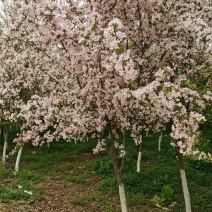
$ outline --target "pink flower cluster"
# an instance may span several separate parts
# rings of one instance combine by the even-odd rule
[[[165,130],[171,122],[173,145],[180,148],[180,152],[184,155],[192,154],[192,148],[198,135],[198,123],[205,121],[202,112],[206,106],[204,99],[211,101],[209,93],[204,95],[196,89],[191,89],[190,83],[198,73],[208,82],[208,75],[203,73],[206,68],[210,66],[212,60],[209,47],[212,31],[210,21],[210,7],[207,3],[193,0],[189,3],[182,0],[176,1],[146,1],[142,0],[114,1],[85,1],[80,5],[73,1],[67,6],[61,5],[53,1],[42,0],[38,2],[21,0],[13,2],[13,10],[9,11],[2,22],[2,27],[0,35],[1,60],[0,83],[0,119],[20,123],[23,134],[14,142],[25,142],[32,141],[34,145],[42,144],[46,141],[58,141],[62,138],[68,141],[86,140],[91,137],[96,138],[104,137],[97,145],[94,152],[104,151],[107,142],[106,138],[110,131],[117,141],[120,133],[130,132],[136,144],[140,144],[142,140],[142,131],[150,128],[157,132]],[[114,146],[118,149],[121,157],[125,155],[124,145],[117,142]],[[15,19],[14,10],[18,14]]]

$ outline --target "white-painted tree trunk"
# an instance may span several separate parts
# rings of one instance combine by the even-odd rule
[[[47,142],[47,147],[50,148],[50,145],[48,141]]]
[[[149,135],[149,129],[147,129],[146,132],[146,137],[150,136]]]
[[[158,151],[161,151],[161,147],[162,135],[162,131],[160,137],[159,135],[158,146]]]
[[[126,195],[125,197],[124,183],[123,185],[123,183],[119,185],[119,194],[120,198],[121,208],[122,212],[127,212]]]
[[[121,160],[121,164],[119,164],[118,159],[118,157],[115,145],[115,137],[112,133],[112,130],[110,130],[111,148],[109,152],[109,154],[112,160],[114,170],[116,174],[117,180],[118,181],[119,195],[120,199],[121,207],[122,212],[127,212],[127,208],[125,192],[124,187],[122,176],[124,165],[125,159],[125,155],[122,156]],[[123,133],[123,137],[122,144],[124,148],[123,149],[125,152],[126,142],[126,135],[127,134]]]
[[[111,135],[109,131],[108,139],[111,140]]]
[[[6,141],[4,141],[3,153],[2,158],[2,162],[5,163],[6,161],[6,151],[8,146],[8,142]]]
[[[137,165],[137,172],[140,172],[141,162],[142,152],[140,150],[138,154]]]
[[[139,173],[140,172],[141,160],[142,155],[143,151],[143,141],[142,141],[139,146],[139,149],[137,163],[137,172]]]
[[[187,181],[185,171],[184,165],[183,156],[179,151],[179,148],[177,147],[175,147],[176,151],[179,161],[180,171],[182,186],[184,198],[186,210],[186,212],[191,212],[191,207],[190,196],[187,184]]]
[[[184,197],[186,209],[186,212],[191,212],[191,209],[190,196],[187,184],[187,181],[185,171],[184,169],[180,169],[180,173],[181,177],[182,185]]]
[[[20,159],[21,157],[24,144],[20,144],[20,146],[17,157],[15,167],[15,172],[16,170],[18,173],[19,170],[20,165],[19,167],[20,164]]]
[[[6,161],[6,151],[8,147],[8,141],[9,131],[9,127],[7,126],[4,127],[4,133],[3,131],[4,135],[4,144],[3,151],[2,160],[4,164]]]

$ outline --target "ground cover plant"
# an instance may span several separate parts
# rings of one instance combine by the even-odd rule
[[[113,166],[109,156],[103,152],[99,155],[94,155],[93,151],[96,141],[94,140],[89,143],[71,144],[63,141],[50,144],[50,148],[46,145],[39,147],[35,147],[29,144],[24,148],[21,164],[21,168],[19,172],[14,172],[14,167],[15,157],[11,156],[6,165],[1,164],[0,169],[0,177],[1,181],[0,194],[0,207],[1,211],[38,211],[42,209],[42,211],[103,211],[112,212],[120,211],[117,190],[117,181],[113,173]],[[161,151],[159,152],[155,143],[158,139],[158,135],[150,132],[150,136],[145,138],[144,149],[141,161],[141,172],[136,172],[137,154],[133,151],[136,147],[129,141],[127,146],[126,165],[124,171],[123,178],[125,185],[128,208],[129,211],[164,211],[166,207],[171,211],[184,211],[184,204],[177,159],[175,150],[170,145],[170,136],[165,132],[161,147]],[[191,195],[191,201],[194,212],[207,211],[212,211],[212,205],[210,200],[212,197],[212,163],[196,160],[191,157],[185,160],[185,165],[187,170],[188,184]],[[205,147],[208,150],[212,149],[211,142],[212,133],[211,128],[206,126],[203,132],[204,137],[207,141]],[[12,138],[18,131],[12,130]],[[10,144],[10,151],[14,148],[14,144]],[[127,139],[131,139],[128,134]]]

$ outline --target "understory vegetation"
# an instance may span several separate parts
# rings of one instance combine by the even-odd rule
[[[1,164],[0,169],[0,203],[12,204],[14,208],[20,204],[31,204],[46,201],[43,186],[47,181],[66,181],[72,183],[71,185],[79,184],[86,185],[88,189],[93,185],[96,192],[90,195],[81,196],[77,198],[70,195],[69,202],[74,205],[78,205],[86,208],[92,202],[96,202],[96,208],[104,205],[106,211],[115,211],[112,202],[108,203],[105,194],[109,197],[118,197],[116,176],[115,178],[112,162],[105,152],[98,155],[93,155],[92,151],[96,144],[96,140],[89,140],[91,141],[76,144],[63,141],[51,143],[49,149],[46,144],[40,147],[34,147],[30,144],[24,145],[23,155],[21,159],[21,166],[19,172],[14,172],[15,155],[10,157],[6,165]],[[138,212],[141,207],[145,206],[147,211],[163,211],[167,208],[172,211],[184,211],[184,203],[181,183],[178,162],[175,151],[170,145],[170,137],[164,133],[160,152],[158,151],[157,146],[158,135],[150,133],[149,137],[145,137],[144,142],[144,150],[142,156],[140,173],[136,173],[136,165],[138,150],[128,135],[127,140],[126,164],[124,170],[123,178],[129,209],[133,206]],[[212,211],[212,205],[211,201],[212,195],[212,169],[211,162],[195,160],[188,157],[185,160],[185,165],[193,212],[208,212]],[[201,147],[210,152],[212,149],[212,132],[209,127],[205,126],[203,130],[202,137],[199,142],[202,142]],[[10,134],[10,141],[14,138],[17,132],[14,127]],[[15,145],[9,144],[9,152],[13,149]],[[90,185],[91,180],[97,183]]]

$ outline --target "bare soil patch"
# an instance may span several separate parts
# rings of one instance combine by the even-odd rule
[[[45,199],[44,201],[37,201],[33,203],[29,203],[22,201],[11,201],[7,203],[0,203],[0,212],[121,212],[119,200],[118,191],[117,189],[117,195],[111,196],[107,194],[103,194],[98,191],[98,185],[103,179],[99,177],[90,176],[86,180],[87,184],[79,184],[66,181],[60,179],[67,174],[67,172],[62,172],[58,173],[59,179],[55,179],[55,176],[47,176],[45,180],[37,185],[42,188]],[[69,158],[71,162],[77,166],[81,173],[85,173],[90,167],[85,166],[85,159],[87,163],[88,162],[101,157],[101,156],[90,153],[85,153],[78,155],[71,155]],[[146,206],[141,206],[139,209],[132,206],[128,208],[129,212],[152,211]],[[6,180],[2,183],[7,183]],[[74,199],[75,204],[72,203]]]

